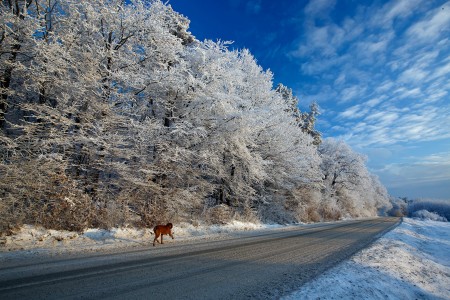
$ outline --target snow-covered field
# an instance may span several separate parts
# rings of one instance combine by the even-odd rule
[[[379,239],[372,245],[305,285],[298,291],[285,298],[286,300],[301,299],[450,299],[450,223],[405,218],[402,224]],[[117,228],[110,231],[95,229],[90,229],[82,233],[47,230],[26,225],[17,235],[0,238],[0,263],[14,261],[37,255],[57,255],[93,251],[100,251],[132,247],[150,247],[153,239],[150,229],[140,230],[125,228]],[[277,227],[288,228],[277,225],[268,225],[235,222],[222,226],[194,226],[187,224],[179,224],[174,230],[176,241],[188,241],[194,239],[210,239],[221,238],[244,231],[267,230]],[[166,238],[167,243],[172,243],[171,239]]]
[[[348,260],[331,269],[306,285],[302,286],[300,290],[285,298],[285,300],[302,299],[435,299],[450,299],[450,223],[445,222],[427,221],[405,218],[402,224],[378,240],[368,248],[358,253]]]

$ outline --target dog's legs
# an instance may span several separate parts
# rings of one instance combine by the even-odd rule
[[[160,242],[157,240],[159,236],[159,234],[155,232],[155,237],[153,242],[153,246],[155,246],[155,242],[159,242],[158,243]],[[161,235],[161,239],[162,241],[162,237]]]

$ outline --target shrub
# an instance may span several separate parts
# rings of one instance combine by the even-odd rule
[[[408,202],[408,216],[413,216],[414,213],[418,211],[425,210],[429,212],[432,212],[448,220],[450,219],[450,201],[446,200],[430,199],[419,199],[413,200]]]
[[[390,216],[396,217],[400,217],[407,216],[408,212],[408,205],[406,200],[401,198],[391,198],[390,201],[392,205],[392,208],[386,212]]]
[[[412,215],[412,217],[421,219],[426,220],[438,221],[447,222],[447,219],[444,217],[442,217],[435,213],[427,211],[428,210],[418,210],[420,211],[415,211]]]
[[[227,224],[232,218],[233,213],[231,208],[229,206],[222,204],[214,206],[208,209],[206,216],[207,221],[212,224]]]

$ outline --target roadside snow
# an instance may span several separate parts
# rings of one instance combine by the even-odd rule
[[[94,252],[123,248],[151,246],[154,238],[152,229],[118,228],[114,228],[110,230],[94,229],[88,229],[81,233],[51,230],[29,225],[24,225],[16,234],[4,237],[0,237],[0,263],[16,259],[20,259],[36,255],[56,255],[69,253]],[[186,223],[178,224],[174,227],[173,231],[176,241],[187,241],[197,239],[208,239],[225,238],[228,234],[245,231],[266,230],[286,226],[276,225],[258,224],[235,221],[225,225],[215,225],[211,226],[203,225],[194,226]],[[171,239],[165,236],[165,241],[171,244]]]
[[[300,290],[283,299],[285,300],[304,299],[437,299],[450,299],[450,223],[445,222],[427,221],[405,218],[402,224],[382,237],[368,248],[354,255],[351,259],[340,264],[321,275],[314,280],[302,286]]]

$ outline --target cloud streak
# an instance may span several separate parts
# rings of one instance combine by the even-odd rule
[[[406,0],[392,0],[381,5],[377,2],[367,5],[360,5],[344,15],[339,13],[335,1],[310,1],[303,11],[302,31],[288,55],[299,67],[304,77],[318,79],[323,85],[303,83],[301,89],[306,101],[315,100],[324,108],[323,121],[319,125],[325,136],[334,136],[345,140],[360,151],[369,153],[371,149],[382,148],[389,152],[395,147],[422,143],[426,141],[449,141],[450,134],[450,1]],[[384,168],[377,169],[377,174],[392,184],[397,169],[401,181],[412,184],[417,181],[428,182],[447,180],[450,186],[450,163],[433,164],[420,162],[429,162],[428,158],[438,157],[437,153],[405,163],[392,163]]]
[[[321,76],[324,83],[337,93],[331,105],[342,111],[331,117],[333,126],[340,129],[336,133],[358,147],[377,143],[388,144],[407,141],[443,139],[450,136],[450,126],[443,128],[442,124],[450,124],[449,119],[450,105],[446,100],[449,94],[450,56],[449,30],[450,26],[450,5],[446,3],[433,8],[428,1],[408,1],[392,1],[380,7],[359,7],[352,16],[345,16],[338,21],[330,19],[323,26],[317,26],[314,21],[317,13],[319,19],[324,19],[324,13],[330,13],[335,1],[312,1],[305,8],[305,17],[306,34],[299,39],[296,47],[291,51],[290,56],[299,60],[303,74],[314,76]],[[324,97],[316,93],[320,106],[330,106],[330,100],[321,102]],[[352,128],[361,128],[367,125],[367,131],[354,132]],[[417,7],[422,7],[424,11],[417,11]],[[315,59],[305,59],[311,56]]]

